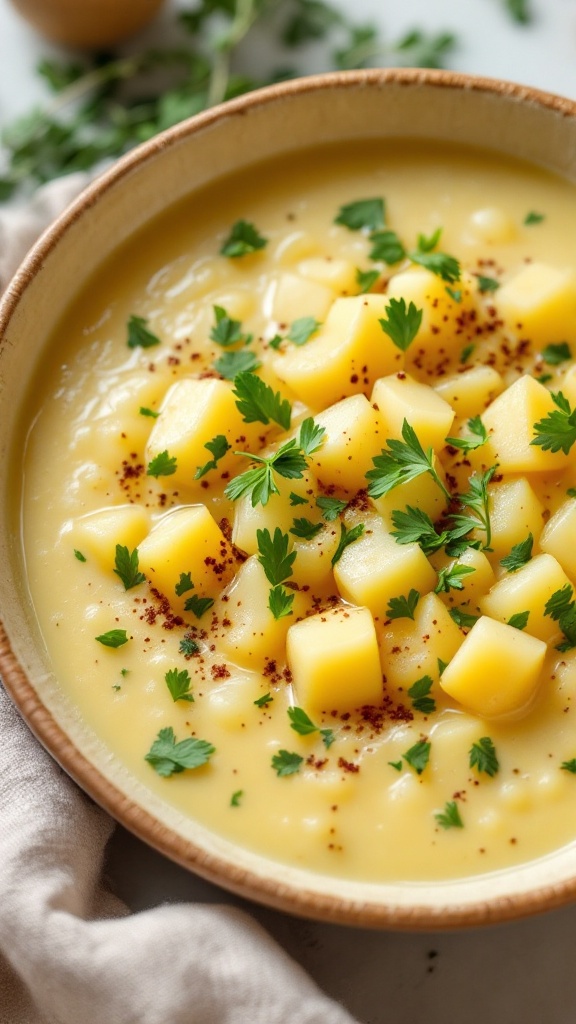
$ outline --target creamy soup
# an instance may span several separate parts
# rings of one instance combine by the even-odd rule
[[[366,880],[426,880],[478,874],[535,858],[573,840],[576,830],[576,543],[576,205],[573,186],[533,168],[471,150],[391,141],[299,153],[212,186],[164,216],[119,251],[74,302],[52,338],[31,399],[22,506],[25,559],[32,598],[58,683],[99,738],[142,784],[186,816],[270,858],[336,876]]]

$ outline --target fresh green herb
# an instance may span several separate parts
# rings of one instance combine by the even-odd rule
[[[459,627],[466,628],[470,628],[475,624],[479,617],[465,612],[462,608],[453,607],[449,609],[449,613],[453,620]]]
[[[573,588],[568,582],[564,587],[553,593],[545,605],[544,612],[558,623],[560,629],[566,639],[555,648],[560,651],[567,651],[576,646],[576,603],[573,599]]]
[[[213,367],[220,376],[227,380],[233,380],[240,374],[244,372],[252,372],[257,370],[262,364],[253,351],[242,349],[237,351],[227,351],[213,363]]]
[[[252,335],[246,335],[241,332],[242,325],[240,321],[230,318],[224,308],[216,304],[213,308],[215,319],[215,325],[211,328],[210,335],[210,339],[214,341],[220,346],[224,348],[229,348],[236,345],[249,345],[252,339]]]
[[[277,776],[282,777],[291,775],[298,772],[303,761],[303,757],[294,752],[290,752],[282,748],[278,753],[273,755],[271,763],[272,768],[276,771]]]
[[[194,738],[189,738],[176,742],[175,735],[171,726],[160,730],[145,759],[161,777],[169,777],[174,774],[180,773],[186,769],[194,769],[205,765],[215,751],[214,746],[206,741]]]
[[[450,537],[448,531],[438,534],[431,519],[425,511],[417,507],[407,506],[405,511],[397,510],[392,511],[392,523],[395,528],[391,533],[399,544],[418,543],[425,555],[429,555],[438,550],[446,544]]]
[[[460,564],[454,564],[443,567],[439,570],[437,583],[434,589],[434,593],[448,593],[451,589],[460,590],[464,589],[463,578],[468,575],[476,571],[474,567]]]
[[[499,772],[499,764],[494,744],[490,737],[483,737],[477,742],[473,743],[469,751],[469,765],[471,769],[476,768],[478,772],[494,777]]]
[[[240,805],[241,800],[244,795],[244,790],[236,790],[232,795],[230,801],[230,806],[235,807],[241,806]]]
[[[268,529],[257,529],[256,534],[259,554],[258,559],[264,570],[267,579],[274,586],[281,584],[291,576],[293,564],[296,557],[296,551],[289,552],[289,536],[276,526],[273,537]]]
[[[456,827],[460,829],[464,827],[456,801],[447,801],[443,811],[435,813],[434,817],[437,822],[442,828],[447,829]]]
[[[316,506],[321,509],[323,519],[327,522],[335,521],[341,513],[347,507],[348,502],[340,499],[324,496],[320,496],[316,498]]]
[[[126,668],[122,668],[119,673],[123,676],[121,677],[126,677],[129,673],[130,670]]]
[[[457,41],[455,35],[449,32],[429,33],[416,29],[408,32],[395,46],[401,57],[406,55],[410,67],[442,68],[445,56],[455,47]]]
[[[525,217],[523,222],[525,226],[535,225],[541,223],[545,219],[545,215],[541,213],[534,211],[529,211]]]
[[[275,619],[278,620],[291,614],[295,595],[289,592],[282,585],[278,585],[270,589],[269,594],[268,607]]]
[[[127,546],[117,544],[115,551],[115,564],[114,573],[120,577],[126,591],[146,581],[145,575],[139,571],[139,559],[137,547],[131,553]]]
[[[546,384],[553,379],[553,374],[549,373],[543,373],[535,378],[538,382],[542,384]]]
[[[397,299],[392,297],[385,309],[388,319],[380,319],[379,322],[383,330],[398,348],[405,352],[412,343],[416,337],[422,323],[423,310],[417,308],[412,301],[407,308],[404,298]]]
[[[421,739],[402,755],[403,758],[418,775],[422,774],[429,761],[430,751],[431,745],[429,741],[425,739]]]
[[[303,346],[317,331],[322,324],[312,316],[306,316],[297,319],[292,322],[287,335],[287,339],[297,346]]]
[[[331,29],[341,27],[344,23],[344,17],[334,8],[321,0],[297,0],[283,28],[281,38],[285,46],[292,48],[308,43],[324,39]]]
[[[268,692],[252,702],[258,707],[265,707],[274,700],[273,696]]]
[[[461,303],[462,299],[462,289],[453,289],[446,285],[445,290],[446,294],[456,303]]]
[[[551,392],[552,399],[557,409],[550,412],[533,426],[536,437],[529,443],[540,446],[545,450],[549,450],[554,453],[562,450],[565,454],[569,454],[571,448],[576,441],[576,409],[572,410],[570,404],[561,391],[556,393]]]
[[[507,624],[517,629],[522,630],[526,628],[530,614],[529,610],[513,614],[507,621]]]
[[[464,537],[473,529],[485,530],[486,536],[484,547],[489,549],[491,541],[491,525],[489,503],[488,485],[498,467],[494,466],[482,474],[473,473],[469,480],[469,491],[458,496],[462,507],[470,511],[450,514],[451,530],[450,528],[451,537],[455,542]],[[447,553],[455,553],[448,546]]]
[[[390,598],[385,614],[389,620],[406,617],[414,620],[414,613],[420,599],[420,594],[416,589],[411,589],[407,597],[402,596]]]
[[[426,675],[414,683],[408,690],[408,694],[412,701],[412,705],[413,709],[421,712],[426,715],[434,712],[436,708],[436,703],[434,698],[429,695],[433,685],[433,681],[430,676]]]
[[[389,765],[399,772],[402,770],[402,760],[396,762],[390,761],[388,762],[388,766]]]
[[[188,658],[199,652],[199,646],[195,640],[188,636],[184,636],[179,643],[179,653]]]
[[[576,498],[576,488],[572,487],[567,489],[566,494],[572,498]]]
[[[570,360],[572,356],[570,345],[566,341],[548,345],[542,350],[541,355],[542,360],[549,365],[554,366],[559,365],[563,362]]]
[[[178,700],[183,700],[189,702],[194,702],[194,697],[191,691],[191,679],[187,669],[179,670],[175,668],[166,672],[165,679],[166,684],[174,702]]]
[[[406,251],[404,246],[397,234],[391,230],[384,230],[373,233],[370,237],[372,247],[369,253],[369,258],[375,261],[382,261],[389,265],[393,265],[406,258]]]
[[[452,498],[434,467],[435,455],[432,446],[425,452],[412,426],[404,419],[402,429],[403,442],[397,439],[387,439],[388,449],[383,449],[380,455],[373,458],[374,469],[368,471],[366,477],[369,482],[368,493],[373,498],[380,497],[399,485],[416,478],[424,473],[429,472],[449,502]]]
[[[261,422],[266,425],[273,421],[287,431],[290,426],[292,408],[289,401],[283,398],[280,392],[276,392],[259,377],[250,372],[243,372],[238,374],[234,380],[234,386],[233,393],[236,399],[236,405],[246,423]]]
[[[128,347],[133,349],[139,347],[146,349],[160,344],[160,339],[147,328],[148,321],[144,318],[136,315],[131,315],[128,320],[127,327],[127,343]]]
[[[198,595],[193,595],[185,601],[184,611],[191,612],[199,619],[213,606],[214,600],[208,597],[202,598]]]
[[[295,439],[283,443],[273,455],[266,457],[238,451],[236,454],[244,455],[259,465],[244,472],[233,479],[226,487],[224,493],[230,500],[235,500],[245,495],[250,495],[253,508],[259,503],[266,505],[271,495],[280,493],[273,474],[277,473],[285,478],[292,479],[302,478],[307,466],[305,455]]]
[[[139,414],[143,416],[155,419],[159,417],[160,413],[151,409],[147,407],[141,406],[139,409]]]
[[[515,572],[521,568],[530,561],[532,557],[533,541],[533,536],[531,532],[526,539],[514,545],[509,554],[500,560],[500,564],[510,573]]]
[[[264,248],[267,244],[267,239],[260,234],[255,225],[244,220],[239,220],[233,225],[228,237],[223,244],[220,250],[220,254],[232,258],[238,258],[255,252]]]
[[[446,437],[445,442],[446,444],[459,449],[467,453],[480,447],[488,441],[488,434],[480,416],[476,416],[468,420],[467,425],[468,429],[473,436],[470,438]]]
[[[530,0],[504,0],[505,9],[507,10],[513,20],[520,24],[529,24],[533,18],[530,5]]]
[[[157,478],[161,476],[169,476],[175,473],[177,468],[177,458],[170,456],[168,450],[164,450],[153,458],[148,465],[147,471],[147,475]]]
[[[438,672],[440,676],[442,675],[446,667],[448,666],[449,662],[444,662],[441,658],[437,658],[437,660]]]
[[[307,540],[312,540],[323,528],[323,523],[315,523],[306,518],[295,518],[289,532],[295,536]]]
[[[194,478],[196,480],[201,478],[210,471],[217,468],[217,464],[231,448],[225,435],[220,434],[204,444],[204,447],[212,454],[213,458],[203,465],[197,468]]]
[[[268,342],[268,347],[276,351],[279,349],[284,339],[281,334],[275,334]]]
[[[345,549],[351,544],[360,538],[364,532],[365,528],[365,524],[361,523],[348,530],[344,523],[340,523],[341,530],[339,542],[336,550],[331,560],[332,566],[335,566],[340,559]]]
[[[81,562],[85,563],[87,560],[83,553],[77,549],[74,549],[74,555],[77,560]]]
[[[473,353],[475,349],[475,344],[469,344],[462,349],[460,356],[460,362],[465,365],[468,361]]]
[[[309,503],[307,498],[297,494],[294,492],[290,492],[289,498],[290,504],[292,507]]]
[[[380,272],[377,270],[371,270],[363,271],[360,269],[356,269],[356,282],[358,286],[360,295],[361,294],[369,292],[370,290],[378,280],[380,276]]]
[[[576,774],[576,758],[572,758],[571,760],[562,762],[560,767],[565,770],[573,774]]]
[[[326,747],[329,748],[334,741],[333,729],[322,729],[315,725],[303,709],[296,706],[292,706],[288,708],[288,715],[292,729],[301,735],[308,735],[319,732]]]
[[[430,252],[436,248],[440,241],[443,228],[439,227],[429,236],[427,236],[422,233],[418,234],[417,245],[418,251],[422,253]]]
[[[422,248],[422,242],[423,236],[419,236],[418,244],[419,248],[408,253],[408,257],[412,262],[422,266],[449,284],[454,284],[460,280],[461,270],[459,261],[454,257],[444,253],[431,251],[427,248]]]
[[[310,456],[319,450],[324,442],[326,434],[326,429],[323,425],[316,424],[312,417],[308,417],[302,421],[299,429],[298,442],[305,455]]]
[[[95,639],[104,646],[115,649],[120,647],[128,642],[128,637],[125,629],[112,629],[103,634],[99,635]]]
[[[491,277],[478,274],[477,277],[478,288],[481,293],[488,293],[496,291],[500,286],[500,282],[497,280]]]
[[[335,223],[342,225],[353,231],[357,231],[365,229],[370,232],[374,232],[383,228],[385,224],[385,207],[384,200],[380,198],[374,198],[355,201],[341,207],[335,219]]]

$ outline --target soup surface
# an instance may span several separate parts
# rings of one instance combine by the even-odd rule
[[[576,447],[576,283],[574,186],[533,168],[475,151],[393,141],[305,152],[218,183],[168,213],[116,254],[73,303],[53,337],[31,398],[22,505],[25,558],[31,594],[55,676],[85,721],[137,779],[176,809],[229,839],[279,861],[361,881],[424,880],[479,874],[538,857],[574,839],[576,799]]]

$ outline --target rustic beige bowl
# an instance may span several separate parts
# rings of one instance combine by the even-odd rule
[[[576,177],[576,105],[566,100],[507,83],[427,71],[368,71],[309,78],[260,91],[208,112],[165,133],[124,158],[90,187],[42,237],[14,278],[0,307],[0,536],[0,667],[6,686],[36,736],[82,787],[126,827],[175,861],[237,893],[294,913],[351,924],[402,928],[447,927],[504,920],[560,905],[576,893],[576,844],[523,866],[470,879],[430,884],[365,884],[335,879],[281,865],[241,849],[182,816],[153,795],[98,743],[67,705],[50,670],[27,593],[16,512],[6,499],[14,485],[12,456],[20,448],[19,413],[36,364],[46,340],[69,300],[71,282],[79,289],[113,249],[165,207],[219,175],[270,156],[325,141],[408,136],[481,145],[538,163],[567,177]]]

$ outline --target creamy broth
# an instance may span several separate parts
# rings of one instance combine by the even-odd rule
[[[576,651],[556,649],[563,638],[549,614],[534,636],[547,647],[536,685],[521,704],[493,717],[450,695],[440,682],[456,670],[415,655],[410,684],[430,674],[434,711],[415,710],[398,651],[421,620],[372,612],[385,681],[381,702],[306,705],[279,641],[270,640],[270,652],[231,654],[229,635],[235,616],[211,588],[216,603],[199,618],[182,608],[188,596],[163,593],[153,574],[127,591],[113,570],[117,542],[144,552],[150,532],[172,509],[203,503],[227,539],[223,587],[256,556],[229,533],[238,507],[223,489],[252,463],[235,455],[229,469],[208,471],[198,482],[177,473],[152,477],[150,443],[168,387],[183,379],[218,380],[212,365],[228,351],[212,339],[216,306],[254,339],[244,347],[262,362],[261,377],[292,404],[291,434],[272,424],[248,424],[232,446],[255,453],[275,451],[309,415],[318,418],[344,395],[366,394],[373,409],[372,380],[359,381],[317,404],[284,377],[284,363],[314,344],[335,300],[360,294],[355,269],[380,271],[369,293],[383,319],[392,295],[412,301],[411,283],[419,265],[370,259],[371,233],[334,222],[343,205],[374,196],[386,200],[386,224],[413,252],[418,236],[443,231],[434,249],[460,259],[464,277],[451,283],[430,275],[442,298],[430,300],[421,328],[432,338],[397,350],[399,373],[432,388],[456,414],[444,436],[471,436],[466,424],[527,376],[576,404],[572,354],[576,352],[576,309],[571,313],[576,215],[573,186],[530,167],[477,151],[395,141],[300,153],[221,182],[169,212],[117,253],[73,303],[51,340],[31,401],[22,504],[24,549],[30,590],[55,676],[85,720],[136,778],[175,808],[224,836],[276,860],[336,876],[366,880],[429,880],[478,874],[536,858],[575,839],[576,777],[566,766],[576,757]],[[431,583],[409,575],[395,597],[417,590],[420,610],[439,606],[508,623],[506,596],[494,589],[502,579],[518,577],[500,563],[531,532],[534,558],[547,555],[559,569],[557,590],[576,579],[559,530],[540,548],[541,531],[564,508],[576,483],[576,458],[573,452],[550,460],[550,469],[498,471],[489,483],[496,531],[488,552],[480,530],[473,577],[486,579],[478,593],[449,588],[435,593],[439,571],[449,563],[441,550],[426,556]],[[331,530],[382,522],[389,541],[395,491],[373,502],[342,480],[321,479],[322,448],[308,462],[312,478],[280,481],[303,499],[292,511],[330,529],[314,501],[319,494],[350,503]],[[162,778],[145,759],[161,729],[172,728],[177,741],[195,736],[216,748],[206,765]],[[534,335],[513,314],[521,271],[535,264],[567,273],[566,281],[551,276],[547,336],[535,312]],[[286,628],[319,614],[346,613],[351,603],[332,575],[294,591],[293,613],[282,620]],[[443,444],[436,448],[450,491],[460,493],[492,464],[482,445],[468,454]],[[268,243],[253,254],[232,258],[218,254],[234,223],[252,222]],[[498,756],[498,770],[491,774],[470,765],[470,748],[488,736]],[[90,513],[127,506],[125,542],[118,518],[107,532],[90,532]],[[161,344],[127,346],[127,322],[137,315]],[[190,673],[192,701],[172,698],[165,676],[176,669]],[[320,326],[301,347],[286,339],[292,323],[307,316]],[[287,708],[301,706],[318,729],[304,736],[292,728]],[[302,758],[293,774],[279,775],[271,764],[282,750]],[[515,501],[517,527],[495,523],[499,494],[505,509]],[[114,629],[126,630],[128,642],[113,650],[95,639]],[[404,755],[419,743],[427,743],[428,762],[418,771]],[[489,367],[487,380],[462,391],[462,377],[476,367]],[[457,615],[449,621],[461,646],[474,627]],[[439,820],[456,807],[461,825]],[[382,430],[380,449],[396,434]],[[533,611],[522,634],[531,636]]]

